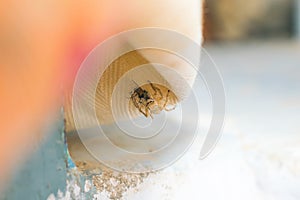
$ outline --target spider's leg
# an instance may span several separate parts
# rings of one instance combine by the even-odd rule
[[[150,101],[146,103],[146,106],[148,109],[149,105],[150,105],[154,103],[154,100],[150,100]]]
[[[169,95],[170,91],[169,89],[166,96],[166,100],[163,106],[163,109],[166,111],[170,111],[175,109],[176,107],[176,105],[174,105],[174,107],[167,109],[166,107],[169,99]]]
[[[148,116],[146,116],[147,118],[150,114],[150,116],[153,120],[153,117],[151,113],[150,109],[147,108],[146,111],[146,115]]]
[[[133,79],[132,81],[136,86],[137,89],[139,86]]]
[[[148,116],[147,109],[146,112],[141,109],[141,107],[138,108],[141,113],[147,118]]]
[[[134,94],[131,96],[131,99],[135,107],[138,108],[140,107],[138,103],[137,104],[136,96],[138,95]]]
[[[164,99],[166,99],[164,104],[163,107],[164,108],[165,108],[168,102],[168,99],[170,91],[169,89],[167,92],[166,98]]]
[[[150,110],[149,105],[156,103],[153,101],[155,100],[152,100],[148,102],[147,103],[145,107],[147,115],[147,116],[151,115],[149,116],[153,119],[152,113],[151,112],[151,108]]]
[[[161,91],[158,87],[154,86],[154,84],[148,80],[149,83],[151,87],[155,93],[153,94],[156,96],[158,92],[160,96],[159,100],[161,100],[163,97],[163,95]]]

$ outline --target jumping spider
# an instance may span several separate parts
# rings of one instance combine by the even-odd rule
[[[169,111],[176,109],[176,105],[170,108],[167,108],[169,100],[170,90],[168,89],[165,98],[164,96],[160,88],[159,88],[149,81],[148,81],[154,94],[150,94],[150,92],[140,87],[136,84],[137,86],[132,93],[130,98],[134,105],[139,111],[141,113],[146,117],[150,117],[149,116],[153,119],[153,114],[159,114],[162,110]]]

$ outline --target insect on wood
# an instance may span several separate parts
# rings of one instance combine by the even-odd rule
[[[163,93],[161,89],[151,82],[149,80],[148,82],[152,91],[141,88],[133,81],[137,86],[133,91],[130,98],[133,104],[139,111],[141,113],[146,117],[150,117],[153,118],[153,114],[159,114],[162,110],[169,111],[176,109],[176,105],[172,105],[172,107],[171,108],[167,107],[170,105],[170,94],[171,92],[168,88],[165,95],[163,95]]]

